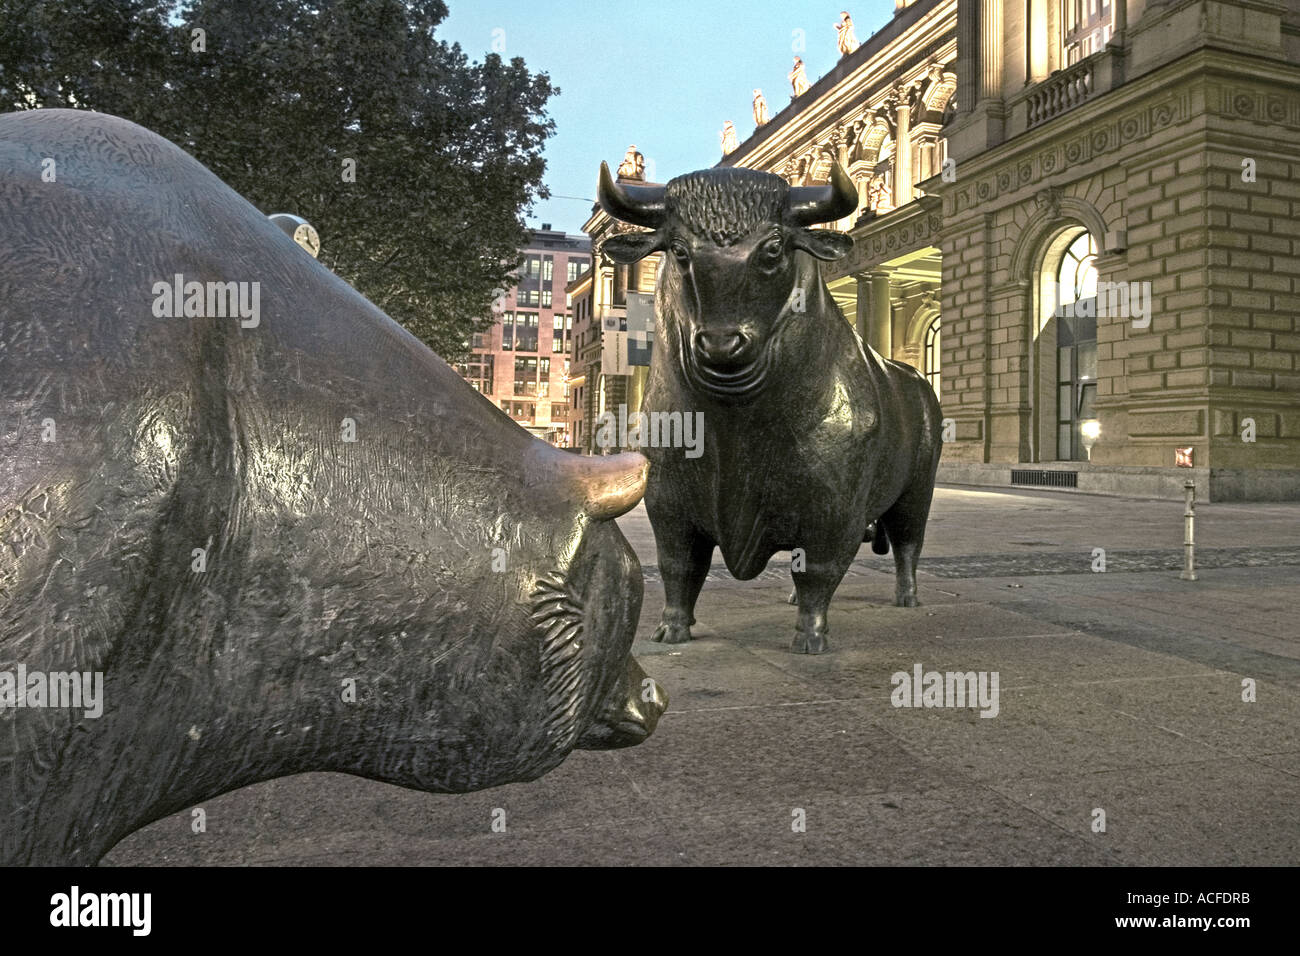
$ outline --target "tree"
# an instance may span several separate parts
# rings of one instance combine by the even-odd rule
[[[545,105],[558,92],[545,73],[531,73],[519,57],[505,62],[496,53],[471,63],[460,47],[433,36],[449,11],[439,0],[139,0],[0,0],[0,108],[75,107],[114,113],[144,125],[186,149],[265,213],[292,212],[309,219],[321,233],[323,262],[449,360],[463,356],[471,332],[491,327],[490,302],[512,282],[527,236],[523,216],[544,197],[542,147],[555,130]]]

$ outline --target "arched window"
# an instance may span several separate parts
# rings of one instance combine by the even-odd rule
[[[1096,259],[1097,249],[1095,240],[1089,232],[1083,231],[1070,244],[1064,252],[1058,271],[1058,285],[1060,289],[1059,304],[1063,306],[1096,295],[1097,277]]]
[[[925,376],[934,389],[937,397],[941,397],[940,386],[940,315],[936,314],[926,331],[924,342],[924,362]]]

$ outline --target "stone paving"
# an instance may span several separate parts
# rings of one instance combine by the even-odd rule
[[[427,795],[343,775],[309,774],[245,788],[206,803],[208,832],[193,835],[188,811],[159,822],[119,843],[105,864],[400,864],[936,864],[1300,864],[1300,504],[1198,504],[1199,581],[1181,581],[1182,504],[1062,493],[941,488],[918,581],[922,608],[893,608],[892,561],[863,549],[831,607],[831,653],[815,657],[789,654],[795,611],[786,602],[789,564],[779,557],[753,582],[736,582],[717,564],[700,598],[695,642],[681,647],[648,642],[663,603],[649,524],[640,508],[619,521],[647,567],[646,598],[634,652],[672,698],[655,736],[638,748],[606,753],[579,752],[542,780],[468,795]],[[912,674],[919,663],[924,671],[999,674],[997,716],[985,720],[977,707],[894,707],[894,674]],[[1106,548],[1107,572],[1090,570],[1096,547]],[[505,810],[506,833],[491,832],[496,809]]]

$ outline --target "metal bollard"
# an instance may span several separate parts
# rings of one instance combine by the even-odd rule
[[[1195,568],[1194,543],[1194,527],[1195,513],[1194,509],[1195,493],[1195,482],[1189,479],[1184,481],[1185,497],[1185,513],[1184,567],[1180,574],[1180,579],[1191,581],[1198,580]]]

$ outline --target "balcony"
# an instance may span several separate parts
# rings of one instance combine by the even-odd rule
[[[1014,117],[1023,103],[1024,113],[1020,113],[1019,123],[1013,117],[1010,132],[1026,131],[1040,126],[1064,114],[1117,88],[1124,80],[1124,50],[1113,43],[1102,50],[1065,69],[1057,71],[1038,83],[1032,85],[1010,101]]]
[[[1027,111],[1027,128],[1033,128],[1082,104],[1096,92],[1095,57],[1089,57],[1039,83],[1030,93],[1026,101]]]

